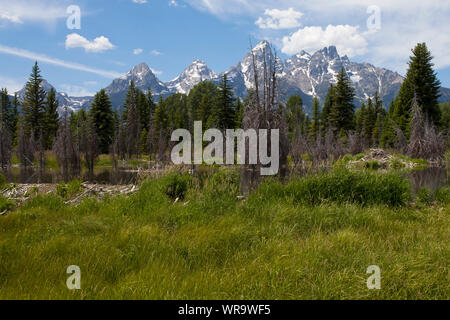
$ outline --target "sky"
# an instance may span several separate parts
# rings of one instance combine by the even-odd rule
[[[220,73],[237,64],[250,49],[250,43],[255,44],[264,38],[272,43],[281,57],[287,58],[303,50],[312,53],[326,46],[335,45],[341,55],[347,55],[352,61],[367,62],[405,74],[411,50],[417,42],[426,42],[434,58],[435,67],[443,86],[450,88],[450,0],[425,1],[421,0],[249,0],[16,0],[0,0],[0,87],[7,87],[10,93],[21,89],[29,76],[34,60],[38,61],[43,75],[57,90],[65,92],[72,96],[92,95],[141,62],[147,63],[161,81],[169,81],[176,77],[195,59],[204,60],[213,71]]]

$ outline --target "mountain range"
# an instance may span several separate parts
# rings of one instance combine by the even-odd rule
[[[264,52],[266,56],[266,61],[277,61],[277,76],[280,93],[283,99],[287,99],[291,94],[300,94],[306,106],[310,106],[315,95],[323,102],[329,85],[336,82],[336,76],[342,67],[346,70],[354,86],[356,95],[355,104],[359,106],[364,101],[378,92],[387,108],[397,94],[404,79],[400,74],[383,68],[376,67],[371,64],[351,62],[347,56],[340,56],[335,46],[330,46],[318,51],[313,54],[303,51],[284,61],[279,58],[273,57],[270,44],[265,40],[252,49],[257,69],[262,70],[264,62]],[[238,64],[219,74],[215,73],[202,60],[194,60],[177,78],[165,83],[159,80],[146,63],[141,63],[120,78],[114,80],[105,89],[110,98],[114,108],[120,108],[124,103],[130,81],[134,80],[136,87],[146,92],[149,88],[156,100],[159,96],[166,97],[175,93],[188,93],[197,84],[203,81],[211,81],[218,84],[225,73],[237,97],[244,98],[252,85],[254,76],[252,52],[248,52]],[[71,97],[61,91],[56,94],[62,111],[66,106],[71,112],[82,108],[88,109],[94,97]],[[445,102],[450,100],[450,89],[442,87],[440,101]],[[45,80],[42,87],[48,92],[52,86]],[[24,94],[24,88],[18,92],[20,99]]]

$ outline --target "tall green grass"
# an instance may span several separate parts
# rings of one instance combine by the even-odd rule
[[[364,175],[339,172],[314,176],[284,184],[274,181],[267,181],[245,201],[237,200],[239,193],[239,176],[235,171],[219,169],[206,173],[199,178],[190,178],[182,200],[175,202],[167,187],[172,178],[150,179],[144,182],[137,193],[127,197],[119,196],[99,201],[87,199],[77,206],[66,206],[62,198],[52,195],[39,195],[17,210],[0,219],[0,299],[382,299],[446,299],[450,293],[448,282],[450,249],[448,244],[450,216],[449,207],[444,205],[417,207],[392,205],[392,197],[372,196],[371,201],[362,201],[349,190],[387,191],[402,194],[406,185],[389,176],[376,177],[368,176],[368,183],[378,183],[371,189],[364,184]],[[66,268],[77,264],[81,269],[81,290],[71,291],[66,288]],[[377,264],[381,269],[381,290],[368,290],[366,286],[366,268]],[[315,196],[305,187],[311,187],[321,195]],[[382,190],[382,182],[391,184]],[[337,181],[338,177],[344,178],[345,183]]]
[[[411,187],[409,181],[394,173],[379,173],[367,171],[352,171],[343,168],[339,168],[329,172],[324,172],[297,179],[285,185],[277,181],[270,181],[261,187],[259,191],[261,197],[275,198],[279,200],[291,201],[297,203],[312,205],[333,202],[338,204],[353,203],[364,205],[379,205],[400,206],[404,205],[411,200]]]

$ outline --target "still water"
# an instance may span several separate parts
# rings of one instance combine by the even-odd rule
[[[96,169],[92,175],[88,171],[84,171],[78,174],[70,176],[68,180],[78,179],[84,182],[101,184],[122,185],[136,184],[148,174],[136,170],[124,169],[114,170],[111,168]],[[415,194],[420,188],[424,187],[433,191],[450,184],[449,174],[450,170],[446,168],[427,168],[427,169],[405,173],[405,177],[411,181],[413,194]],[[31,168],[27,169],[13,168],[8,172],[3,173],[9,183],[25,184],[48,183],[59,183],[65,180],[59,171],[50,169],[43,172]],[[241,188],[245,194],[254,189],[260,183],[260,177],[255,177],[254,172],[241,172]]]

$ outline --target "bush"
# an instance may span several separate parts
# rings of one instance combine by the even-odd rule
[[[0,190],[5,188],[6,186],[6,180],[5,176],[1,173],[0,174]]]
[[[377,170],[380,168],[380,163],[378,161],[374,160],[375,161],[369,161],[365,162],[364,166],[365,166],[366,169]]]
[[[173,200],[177,199],[183,200],[185,197],[191,182],[191,177],[186,174],[181,175],[179,174],[170,174],[163,179],[163,191],[167,196]]]
[[[443,205],[449,205],[450,203],[450,187],[448,186],[444,187],[443,187],[437,190],[435,194],[435,200],[439,203]]]
[[[14,206],[14,203],[6,198],[0,195],[0,213],[6,211],[12,210]]]
[[[417,202],[427,205],[428,205],[432,204],[433,200],[433,195],[431,191],[428,189],[423,187],[419,189],[417,195]]]
[[[80,192],[82,188],[82,184],[80,180],[74,180],[74,181],[67,183],[69,184],[62,183],[58,184],[56,188],[57,195],[65,199],[69,198]]]
[[[316,205],[325,202],[348,203],[356,203],[364,205],[368,205],[385,204],[391,206],[400,206],[406,204],[411,198],[411,186],[408,180],[396,174],[381,174],[370,172],[353,172],[347,169],[337,169],[328,173],[321,173],[317,175],[307,177],[290,183],[285,187],[284,196],[288,198],[292,198],[295,202]]]

